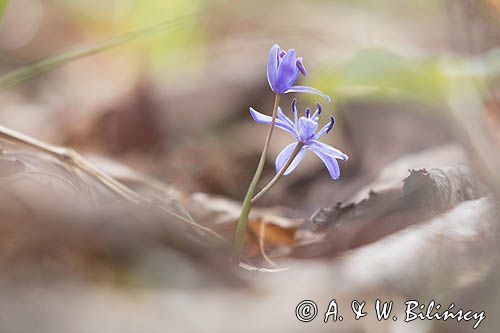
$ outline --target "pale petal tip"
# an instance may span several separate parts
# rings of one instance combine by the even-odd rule
[[[323,97],[327,102],[331,102],[331,101],[330,97],[319,90],[308,86],[293,86],[291,87],[282,93],[290,93],[294,92],[301,93],[307,93],[319,95]]]
[[[253,107],[249,107],[249,110],[250,114],[255,121],[258,122],[258,117],[259,119],[258,115],[260,113],[253,108]]]

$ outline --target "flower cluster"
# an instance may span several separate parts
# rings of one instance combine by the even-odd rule
[[[271,125],[274,121],[275,126],[288,132],[295,138],[296,142],[289,144],[281,151],[276,160],[276,172],[280,172],[288,164],[287,169],[282,173],[286,175],[293,171],[304,157],[306,149],[311,151],[321,159],[329,171],[331,178],[336,179],[340,176],[340,169],[336,159],[347,160],[348,156],[340,151],[317,140],[323,135],[331,131],[334,124],[334,118],[330,117],[330,122],[317,132],[319,117],[322,111],[321,105],[317,102],[317,109],[311,117],[311,109],[305,109],[305,116],[298,117],[295,97],[292,103],[292,111],[294,115],[294,121],[287,117],[278,105],[276,119],[258,112],[250,107],[250,112],[255,122]],[[329,96],[312,87],[294,85],[300,73],[306,77],[307,73],[302,58],[297,57],[294,48],[284,52],[276,43],[270,48],[267,67],[267,77],[271,90],[278,95],[293,92],[311,93],[320,95],[329,102]]]
[[[295,98],[292,103],[292,109],[294,116],[294,121],[287,117],[279,106],[280,95],[293,92],[318,94],[330,102],[330,97],[315,88],[294,85],[300,73],[306,77],[307,73],[301,58],[297,58],[295,50],[284,51],[275,43],[269,53],[267,68],[267,77],[271,89],[276,95],[272,116],[267,116],[250,107],[250,113],[256,122],[270,125],[262,153],[255,173],[243,202],[235,233],[233,245],[233,263],[239,263],[241,253],[243,248],[250,210],[253,202],[258,199],[270,189],[283,176],[293,171],[304,157],[306,150],[310,150],[321,159],[329,171],[331,178],[336,179],[340,176],[340,168],[336,159],[347,160],[348,156],[340,151],[318,140],[324,135],[330,132],[335,124],[332,116],[329,122],[318,131],[318,121],[322,110],[321,105],[317,102],[317,110],[311,115],[311,109],[305,109],[305,115],[299,117]],[[284,130],[291,134],[297,141],[286,146],[278,155],[276,161],[276,174],[271,181],[256,194],[255,192],[263,170],[269,145],[272,135],[274,126]]]

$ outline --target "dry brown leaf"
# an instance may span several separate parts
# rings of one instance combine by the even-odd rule
[[[346,251],[375,241],[413,224],[425,221],[452,208],[463,201],[476,199],[487,194],[485,189],[472,174],[466,164],[454,163],[449,166],[443,165],[439,168],[413,170],[407,171],[404,179],[400,180],[401,166],[410,164],[421,165],[423,160],[433,161],[434,149],[426,153],[420,153],[417,159],[421,160],[416,164],[416,158],[412,156],[394,163],[383,170],[379,179],[355,196],[356,200],[367,193],[367,197],[359,201],[352,201],[329,208],[319,210],[310,220],[307,227],[316,231],[326,232],[323,238],[312,244],[300,246],[294,251],[294,255],[301,257],[334,256]],[[453,162],[457,159],[452,152],[447,159]]]

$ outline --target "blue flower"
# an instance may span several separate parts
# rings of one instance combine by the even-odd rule
[[[330,101],[330,97],[318,90],[307,86],[293,86],[298,77],[300,71],[306,77],[307,72],[302,62],[302,58],[297,58],[295,50],[291,49],[287,51],[281,50],[279,46],[276,44],[270,49],[267,68],[267,76],[269,84],[273,92],[277,94],[283,94],[293,92],[320,94],[325,100]]]
[[[293,161],[284,174],[286,175],[295,169],[305,155],[305,150],[308,149],[318,156],[323,162],[327,168],[332,179],[337,179],[340,175],[340,169],[336,159],[347,160],[348,156],[342,152],[318,140],[321,136],[330,132],[334,125],[334,118],[331,116],[331,121],[317,132],[319,116],[322,110],[321,105],[317,102],[317,111],[311,116],[311,109],[305,109],[305,116],[298,117],[296,102],[295,98],[292,103],[292,108],[294,115],[294,122],[288,118],[279,107],[275,126],[284,130],[294,136],[297,141],[288,145],[281,151],[277,157],[275,165],[277,173],[282,169],[299,143],[302,147]],[[256,122],[264,124],[271,124],[272,119],[271,117],[258,112],[254,109],[250,108],[251,115]]]

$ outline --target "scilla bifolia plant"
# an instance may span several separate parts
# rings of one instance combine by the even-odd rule
[[[276,94],[273,108],[272,116],[263,115],[250,107],[250,113],[256,122],[269,125],[269,128],[257,169],[246,193],[236,230],[233,248],[233,262],[238,265],[243,245],[250,211],[253,202],[264,194],[283,176],[291,172],[301,161],[307,149],[317,155],[324,163],[333,179],[337,179],[340,174],[339,166],[336,159],[347,160],[347,155],[328,145],[317,141],[321,136],[330,132],[334,124],[334,118],[317,133],[318,122],[321,111],[321,106],[318,102],[316,112],[311,116],[310,109],[306,109],[305,116],[298,117],[295,98],[292,104],[292,110],[294,114],[294,121],[290,120],[279,107],[280,95],[293,92],[311,93],[319,95],[329,102],[330,98],[318,90],[310,87],[293,85],[301,72],[305,77],[307,72],[302,62],[302,58],[297,58],[295,50],[291,49],[287,51],[281,50],[279,46],[275,44],[270,50],[267,67],[267,77],[271,90]],[[288,132],[295,138],[296,142],[290,144],[283,149],[276,159],[276,175],[258,194],[254,196],[255,191],[264,167],[267,153],[273,132],[275,126]]]

